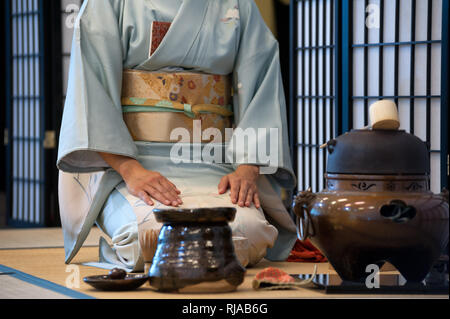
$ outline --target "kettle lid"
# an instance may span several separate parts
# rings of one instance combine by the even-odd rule
[[[327,145],[328,149],[327,173],[336,174],[388,175],[430,175],[430,164],[429,151],[427,145],[421,139],[414,135],[398,130],[352,130],[352,131],[342,135],[333,140],[329,141]]]

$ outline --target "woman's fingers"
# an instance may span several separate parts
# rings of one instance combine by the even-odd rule
[[[147,185],[145,188],[146,192],[152,197],[157,200],[161,203],[168,206],[172,205],[172,202],[163,195],[160,191],[155,188],[151,186]]]
[[[159,181],[162,186],[171,197],[172,202],[176,202],[178,205],[181,204],[182,204],[182,202],[178,195],[176,188],[172,186],[174,184],[171,184],[167,179],[163,179]]]
[[[240,207],[244,207],[247,197],[248,192],[250,187],[250,185],[248,182],[244,181],[240,183],[239,196],[238,204]]]
[[[225,175],[220,181],[220,182],[218,186],[219,194],[221,194],[225,193],[228,188],[229,184],[229,179],[228,175]]]
[[[258,192],[255,192],[254,195],[253,202],[254,200],[255,207],[259,209],[261,206]]]
[[[146,170],[142,167],[136,170],[135,170],[133,174],[127,174],[127,178],[124,177],[127,187],[130,193],[142,199],[151,206],[154,202],[148,199],[151,197],[164,204],[176,207],[183,203],[179,196],[180,192],[173,183],[159,173],[157,172]]]
[[[151,199],[148,193],[144,191],[141,191],[138,195],[139,198],[144,201],[147,205],[152,206],[154,205],[154,203]]]
[[[253,202],[254,194],[255,193],[253,189],[254,188],[249,188],[248,192],[246,197],[245,204],[246,207],[250,207]]]
[[[181,192],[176,186],[176,185],[171,182],[167,179],[166,179],[169,184],[170,184],[177,194],[177,195],[181,194]]]
[[[237,204],[238,202],[240,189],[241,185],[240,186],[240,181],[236,180],[230,179],[230,187],[231,193],[230,191],[231,200],[233,204]]]
[[[241,207],[250,207],[253,202],[258,209],[260,206],[259,196],[257,194],[257,190],[256,185],[247,179],[237,178],[231,174],[222,178],[218,186],[219,190],[219,194],[223,194],[230,187],[230,198],[232,203],[240,206]]]
[[[175,184],[173,184],[170,180],[163,176],[161,176],[161,180],[163,180],[168,186],[169,187],[178,195],[181,194],[181,191],[177,188]]]
[[[158,181],[154,181],[151,185],[147,185],[154,189],[165,199],[163,203],[167,205],[173,205],[175,205],[174,206],[178,204],[177,197],[178,199],[178,195],[175,194],[175,192],[172,193],[171,189],[167,189],[161,182],[159,179]],[[167,200],[168,201],[170,202],[167,204]]]

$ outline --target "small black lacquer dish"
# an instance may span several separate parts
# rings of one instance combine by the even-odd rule
[[[144,274],[127,274],[124,270],[118,269],[114,269],[107,275],[103,275],[91,276],[83,278],[84,282],[99,290],[108,291],[127,291],[134,290],[140,287],[149,280],[148,275]]]

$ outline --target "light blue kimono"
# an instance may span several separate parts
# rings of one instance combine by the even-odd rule
[[[63,172],[75,174],[73,178],[85,191],[86,185],[95,185],[89,199],[89,206],[78,214],[77,202],[67,195],[64,187],[60,185],[60,205],[65,207],[72,206],[69,210],[61,209],[67,263],[72,260],[104,207],[113,200],[112,196],[118,196],[117,187],[123,182],[120,176],[109,168],[97,152],[104,152],[127,156],[138,160],[148,169],[159,171],[177,185],[186,181],[184,177],[197,169],[202,172],[194,182],[200,184],[209,183],[217,189],[218,180],[242,163],[268,166],[267,161],[263,162],[257,154],[249,154],[249,150],[236,152],[226,144],[222,147],[232,165],[211,163],[177,165],[170,164],[169,153],[173,144],[134,142],[122,118],[121,94],[123,69],[136,69],[149,71],[164,70],[180,70],[226,75],[232,74],[234,95],[234,121],[239,129],[256,128],[278,128],[278,159],[273,174],[266,176],[271,186],[278,191],[280,187],[292,190],[296,182],[291,166],[287,131],[286,108],[280,70],[278,43],[262,19],[257,7],[252,0],[131,0],[86,0],[76,21],[72,50],[68,90],[62,123],[57,167]],[[273,211],[268,203],[263,209],[267,218],[279,231],[278,239],[266,257],[277,261],[286,259],[296,239],[295,228],[287,212]],[[149,59],[150,29],[152,21],[169,21],[173,23],[157,51]],[[102,174],[91,174],[85,185],[80,182],[80,173],[106,172]]]

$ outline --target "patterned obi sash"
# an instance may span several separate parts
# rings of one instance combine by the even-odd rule
[[[135,141],[162,142],[178,142],[170,138],[172,130],[181,128],[187,130],[192,141],[194,134],[194,126],[201,124],[201,131],[211,128],[217,128],[221,133],[221,140],[217,142],[225,142],[225,128],[232,128],[233,113],[231,104],[231,83],[229,76],[182,72],[178,73],[161,73],[136,70],[124,70],[123,77],[122,97],[121,101],[124,120],[132,136]],[[211,142],[213,138],[204,136],[203,142]]]

